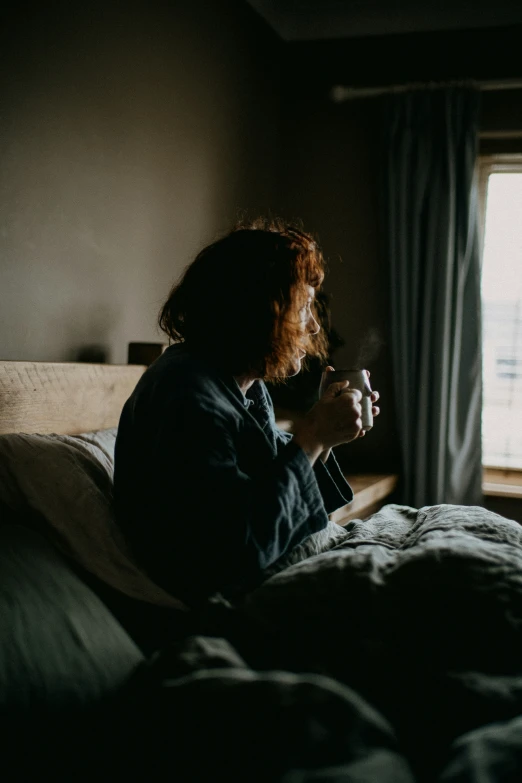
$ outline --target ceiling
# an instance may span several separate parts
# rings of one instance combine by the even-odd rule
[[[246,0],[251,5],[285,41],[299,41],[372,36],[427,31],[451,30],[514,25],[522,23],[522,0]]]

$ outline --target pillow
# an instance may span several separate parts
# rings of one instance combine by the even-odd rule
[[[114,520],[112,504],[112,487],[116,428],[75,435],[8,434],[0,436],[0,501],[20,514],[36,513],[55,543],[62,552],[105,583],[133,598],[161,606],[185,609],[184,605],[153,582],[135,564],[123,537]]]
[[[99,702],[118,690],[137,671],[144,658],[137,646],[102,602],[76,575],[56,549],[38,532],[21,525],[3,524],[0,528],[0,715],[4,717],[8,710],[10,725],[14,716],[13,710],[20,715],[37,715],[61,708],[82,707]],[[6,726],[2,720],[2,740]],[[6,747],[2,741],[2,760]]]

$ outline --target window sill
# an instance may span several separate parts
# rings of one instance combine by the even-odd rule
[[[505,469],[485,467],[483,471],[483,479],[482,488],[485,496],[491,496],[517,498],[522,498],[522,470]]]
[[[350,503],[334,512],[329,517],[331,521],[343,526],[353,519],[364,519],[376,512],[385,504],[388,497],[396,487],[399,476],[391,474],[352,474],[344,476],[353,489],[354,497]]]

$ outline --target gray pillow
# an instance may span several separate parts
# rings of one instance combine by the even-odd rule
[[[0,528],[0,711],[38,707],[46,709],[89,705],[115,691],[129,676],[143,659],[142,653],[99,599],[72,571],[57,551],[38,532],[19,525],[3,524]]]
[[[66,555],[106,584],[132,598],[160,606],[184,609],[184,605],[152,581],[135,563],[123,537],[114,520],[112,502],[112,484],[116,428],[71,436],[67,435],[9,434],[0,436],[0,501],[18,513],[25,515],[32,512],[43,521],[45,535]]]

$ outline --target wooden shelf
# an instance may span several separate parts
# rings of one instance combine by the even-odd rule
[[[354,493],[354,499],[348,504],[331,514],[329,519],[343,526],[353,519],[363,519],[375,512],[385,504],[385,500],[394,490],[397,484],[398,476],[393,474],[350,474],[345,476]]]

